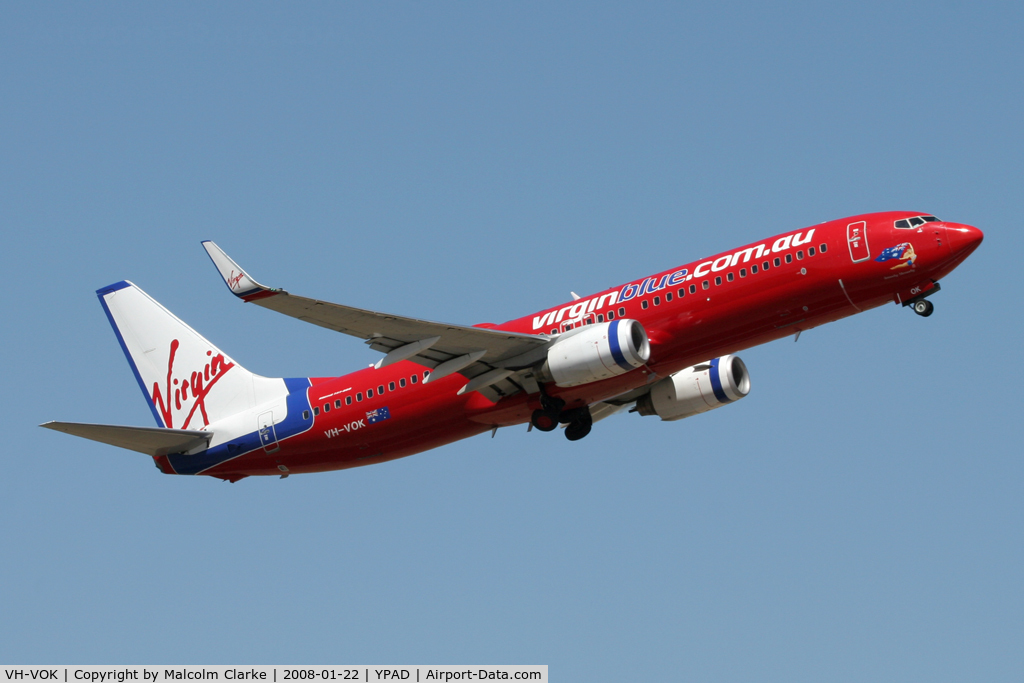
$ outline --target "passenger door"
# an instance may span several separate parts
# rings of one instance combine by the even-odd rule
[[[273,411],[268,411],[259,415],[258,420],[258,432],[260,440],[265,452],[272,453],[279,449],[279,444],[276,435],[276,431],[274,427],[273,415]]]
[[[854,263],[864,261],[870,258],[870,251],[865,221],[858,222],[849,224],[847,231],[848,245],[851,258]]]

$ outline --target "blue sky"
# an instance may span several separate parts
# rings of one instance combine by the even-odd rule
[[[1022,7],[1017,3],[735,3],[714,4],[270,4],[4,4],[0,30],[0,200],[6,276],[3,409],[11,428],[0,485],[0,661],[11,663],[549,663],[552,680],[1019,680],[1024,673],[1024,498],[1020,439],[1022,318],[1017,306],[1022,178]],[[919,210],[984,229],[983,247],[945,281],[928,320],[891,305],[741,354],[752,373],[753,393],[739,404],[674,424],[626,414],[602,422],[581,443],[515,428],[375,467],[328,474],[226,482],[160,475],[144,457],[40,429],[50,419],[149,425],[152,419],[93,292],[129,278],[254,372],[270,376],[341,375],[379,358],[357,341],[232,300],[198,243],[212,238],[262,281],[300,294],[418,317],[469,324],[502,321],[773,234],[852,214],[889,209]]]

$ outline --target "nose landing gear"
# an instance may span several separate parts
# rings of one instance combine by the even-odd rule
[[[930,282],[922,285],[919,285],[908,291],[899,293],[896,298],[898,302],[902,302],[904,307],[910,307],[918,316],[927,317],[933,314],[934,306],[927,298],[941,290],[939,283],[935,282]]]

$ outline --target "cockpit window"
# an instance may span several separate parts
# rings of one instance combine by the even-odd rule
[[[900,229],[907,229],[919,226],[927,222],[937,222],[940,220],[934,216],[926,215],[915,217],[895,221],[894,227]]]

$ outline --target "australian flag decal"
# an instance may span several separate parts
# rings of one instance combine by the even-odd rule
[[[390,415],[388,407],[382,407],[366,413],[367,423],[372,424],[390,419]]]
[[[889,260],[902,258],[904,254],[910,245],[909,243],[903,243],[883,250],[879,256],[874,260],[877,262],[884,262]]]

